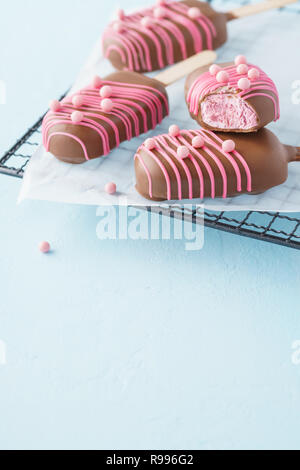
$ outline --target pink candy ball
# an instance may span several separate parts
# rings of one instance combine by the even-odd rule
[[[251,84],[248,78],[241,78],[238,82],[238,88],[239,88],[244,91],[250,88]]]
[[[204,138],[201,136],[197,136],[193,138],[192,142],[192,146],[195,148],[202,148],[205,144]]]
[[[166,0],[157,0],[157,5],[162,6],[166,4]]]
[[[216,76],[221,70],[221,67],[219,65],[215,64],[214,64],[210,66],[209,71],[212,76]]]
[[[199,18],[202,14],[201,15],[201,11],[200,9],[196,7],[193,7],[188,10],[188,16],[193,19],[195,19]]]
[[[259,78],[260,73],[259,72],[256,68],[251,68],[248,73],[248,75],[249,79],[254,80],[258,78]]]
[[[245,56],[243,55],[239,55],[235,58],[235,62],[234,60],[236,66],[243,64],[247,64],[247,60]]]
[[[145,144],[145,147],[149,150],[153,150],[156,146],[156,144],[155,139],[151,138],[150,138],[146,140],[144,146]]]
[[[165,17],[167,12],[165,8],[161,7],[158,7],[154,9],[154,14],[155,18],[160,19]]]
[[[153,23],[151,18],[149,17],[146,17],[142,18],[141,22],[142,26],[146,28],[150,28],[151,27]]]
[[[52,112],[58,112],[61,108],[61,103],[57,100],[53,100],[49,103],[49,107]]]
[[[180,159],[184,159],[188,158],[190,153],[188,147],[184,146],[180,146],[177,150],[177,154]]]
[[[72,113],[71,118],[72,122],[76,124],[82,122],[84,118],[84,114],[83,113],[79,111],[76,111]]]
[[[105,188],[105,192],[111,195],[115,194],[117,190],[117,187],[115,183],[111,182],[107,184],[106,184]]]
[[[81,107],[83,105],[84,101],[84,100],[83,96],[79,95],[77,95],[72,98],[72,104],[76,107]]]
[[[248,66],[245,64],[241,64],[237,66],[237,73],[241,75],[247,74],[248,72]]]
[[[176,136],[180,135],[180,129],[178,125],[171,125],[169,129],[169,134],[173,137],[178,137]]]
[[[103,98],[109,98],[112,94],[112,88],[109,86],[107,85],[103,87],[100,90],[100,96]]]
[[[102,80],[99,76],[95,76],[93,80],[92,85],[94,88],[98,89],[100,88],[102,84]]]
[[[123,20],[125,19],[125,14],[124,10],[119,8],[117,11],[117,18],[122,21]]]
[[[102,108],[104,112],[108,113],[112,110],[113,106],[113,104],[112,100],[108,99],[104,99],[101,104]]]
[[[220,71],[219,73],[218,71],[216,78],[217,82],[222,83],[227,83],[229,80],[229,74],[225,71]]]
[[[233,152],[235,149],[235,142],[231,140],[227,140],[223,142],[222,147],[223,151],[227,153]]]
[[[42,253],[46,254],[50,252],[51,248],[49,243],[45,241],[44,241],[39,244],[39,251]]]
[[[118,33],[122,33],[124,29],[122,23],[119,21],[118,21],[114,23],[113,26],[114,31]]]

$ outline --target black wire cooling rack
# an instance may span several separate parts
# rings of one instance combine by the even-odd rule
[[[287,214],[283,213],[263,212],[254,211],[246,212],[227,212],[204,211],[204,217],[202,208],[189,209],[188,207],[174,206],[171,208],[167,206],[151,208],[151,212],[157,212],[167,216],[191,221],[192,223],[201,224],[205,223],[205,226],[234,234],[280,245],[296,249],[300,249],[300,213]],[[35,150],[41,142],[41,126],[44,115],[15,143],[15,145],[5,153],[0,160],[0,173],[20,178],[22,178],[27,165],[31,157]],[[299,3],[290,7],[295,9],[295,12],[300,13]],[[243,4],[250,3],[246,0],[239,3]]]
[[[248,212],[222,212],[204,211],[204,223],[208,227],[220,230],[237,235],[244,236],[293,248],[300,249],[300,213],[294,214],[290,214],[252,211]],[[43,118],[42,116],[15,144],[12,148],[5,153],[0,160],[0,173],[12,176],[19,178],[23,177],[25,169],[31,157],[35,150],[41,142],[41,126]],[[188,207],[174,206],[171,209],[166,206],[156,208],[151,207],[151,212],[155,211],[168,216],[182,219],[189,220],[193,223],[203,224],[203,211],[201,208],[189,209]]]

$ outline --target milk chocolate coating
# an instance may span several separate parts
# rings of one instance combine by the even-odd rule
[[[201,108],[201,103],[210,95],[218,94],[218,91],[208,92],[199,100],[199,110],[198,114],[195,114],[191,111],[189,103],[187,102],[191,117],[199,123],[203,128],[215,131],[228,132],[241,132],[243,133],[254,132],[264,127],[272,121],[279,119],[279,99],[277,90],[273,82],[273,86],[276,91],[274,92],[267,89],[263,86],[258,86],[258,88],[254,93],[260,93],[260,96],[250,96],[245,99],[246,103],[250,106],[256,115],[257,119],[257,124],[249,129],[243,129],[239,128],[235,129],[219,128],[211,126],[203,119]],[[187,101],[188,94],[191,88],[199,77],[205,73],[209,72],[210,65],[198,68],[187,77],[185,85],[185,96]],[[233,61],[228,63],[219,64],[222,68],[234,65]],[[251,88],[247,91],[247,95],[251,92]],[[232,94],[232,91],[228,90],[227,94]],[[255,87],[256,86],[253,82],[251,86]],[[225,85],[224,84],[220,84],[220,88]],[[237,89],[236,93],[242,90]],[[245,77],[241,75],[240,78]],[[274,101],[275,103],[275,109],[274,106]]]
[[[82,163],[87,160],[97,158],[109,153],[109,151],[118,146],[117,137],[120,143],[156,127],[169,112],[168,103],[168,95],[163,85],[157,81],[136,73],[123,71],[111,74],[103,80],[102,87],[109,85],[113,91],[110,98],[113,102],[114,106],[111,112],[102,112],[99,90],[91,87],[82,90],[74,95],[68,97],[62,101],[62,108],[58,113],[49,112],[46,116],[43,123],[43,136],[45,148],[61,161],[76,164]],[[83,113],[84,118],[82,122],[76,124],[71,121],[71,116],[76,110]],[[77,107],[72,104],[72,98],[79,95],[84,99],[82,107]]]
[[[150,151],[143,145],[138,151],[135,159],[136,189],[146,199],[158,201],[200,198],[201,194],[205,198],[211,198],[213,190],[212,180],[215,185],[215,192],[214,197],[231,197],[243,194],[259,194],[286,181],[288,174],[288,163],[294,161],[300,161],[300,148],[281,144],[277,137],[270,130],[263,128],[256,133],[248,134],[233,134],[215,133],[207,131],[182,131],[180,137],[173,138],[168,135],[156,138],[156,148]],[[179,146],[190,144],[195,136],[205,136],[205,148],[192,148],[189,157],[183,160],[177,156],[176,152]],[[235,143],[236,152],[230,153],[231,161],[222,150],[222,142],[231,138]],[[224,179],[220,170],[221,165],[226,173],[226,179],[227,188],[224,195]],[[240,191],[238,191],[237,174],[241,176]],[[237,165],[236,172],[232,164],[233,159]],[[201,185],[199,176],[202,172],[203,186]],[[181,185],[181,196],[180,198],[178,179]],[[212,179],[207,169],[210,168],[213,175]],[[167,182],[168,178],[170,183],[169,194]],[[176,176],[175,168],[181,177]],[[189,185],[188,174],[191,179]],[[212,155],[218,158],[213,160]],[[215,162],[219,161],[219,167]],[[247,175],[246,166],[249,170]]]
[[[118,70],[129,69],[140,73],[158,70],[183,60],[203,50],[211,49],[215,50],[227,41],[227,27],[228,15],[224,13],[218,13],[207,3],[194,0],[188,0],[181,2],[170,2],[162,7],[169,9],[168,24],[164,23],[164,18],[158,20],[154,18],[154,8],[142,11],[138,19],[132,15],[128,16],[124,21],[125,32],[117,33],[113,30],[114,23],[108,27],[103,36],[103,49],[105,57],[109,59],[113,66]],[[203,14],[213,26],[200,24],[198,20],[188,16],[188,8],[199,8]],[[150,29],[155,38],[151,37],[141,27],[141,18],[150,16],[159,26],[159,30],[154,24]],[[180,13],[172,9],[174,4],[178,3],[187,7],[186,11]],[[179,39],[183,38],[187,54],[185,57]],[[169,56],[170,47],[174,52],[174,60],[170,63]],[[162,64],[159,60],[159,47],[162,51]],[[148,51],[151,59],[146,64]],[[138,58],[130,62],[129,56]],[[171,17],[176,12],[177,18]],[[185,23],[187,18],[190,23]],[[215,27],[215,33],[211,32]]]

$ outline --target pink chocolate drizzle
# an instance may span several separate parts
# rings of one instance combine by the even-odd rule
[[[206,96],[215,92],[226,93],[226,89],[223,88],[228,86],[228,91],[233,90],[239,91],[238,82],[243,76],[237,72],[237,67],[233,65],[225,67],[222,69],[228,73],[229,77],[228,83],[221,83],[217,81],[216,76],[208,72],[201,74],[195,81],[188,92],[187,101],[190,107],[190,112],[197,116],[199,113],[200,103]],[[250,68],[254,68],[258,70],[259,74],[258,78],[250,80],[250,88],[246,90],[242,90],[237,93],[239,97],[245,100],[258,96],[263,96],[271,100],[274,105],[274,121],[277,121],[280,117],[279,98],[277,88],[273,81],[269,78],[267,74],[258,67],[248,64]]]
[[[119,118],[126,130],[126,139],[129,140],[138,135],[156,127],[164,119],[164,108],[169,114],[169,108],[168,101],[165,95],[157,89],[148,86],[107,81],[103,81],[101,87],[108,85],[112,91],[110,98],[113,104],[112,112],[106,113],[101,108],[101,103],[103,100],[100,95],[99,89],[88,87],[73,95],[71,95],[62,100],[60,110],[56,112],[49,111],[45,117],[43,123],[43,143],[47,151],[49,151],[51,139],[55,136],[60,135],[70,138],[76,141],[82,148],[85,159],[89,160],[88,150],[84,142],[74,134],[60,131],[49,133],[54,126],[66,124],[69,125],[87,127],[94,130],[101,137],[103,148],[103,155],[107,155],[112,150],[109,137],[112,129],[115,139],[116,144],[112,147],[117,147],[121,144],[120,134],[120,130],[117,124],[113,121],[112,116]],[[73,112],[79,109],[72,104],[73,96],[80,96],[83,100],[83,105],[79,108],[83,115],[83,120],[77,124],[73,123],[71,117]],[[148,125],[148,121],[149,111],[151,116],[151,126]],[[140,126],[142,126],[142,132],[140,132]],[[140,120],[138,114],[141,116]]]
[[[213,50],[213,39],[217,34],[215,26],[210,19],[203,15],[198,18],[191,18],[188,13],[191,8],[180,2],[165,2],[162,7],[164,11],[164,15],[161,19],[155,17],[156,6],[144,10],[138,13],[126,16],[119,22],[121,31],[117,31],[113,28],[116,22],[111,23],[103,35],[103,44],[107,38],[111,39],[115,42],[107,48],[105,52],[105,57],[109,58],[111,51],[117,51],[121,57],[122,63],[132,71],[138,71],[142,69],[152,71],[153,65],[150,50],[149,43],[155,47],[156,53],[160,68],[174,64],[174,46],[172,38],[175,38],[182,55],[182,60],[188,58],[185,36],[182,31],[178,26],[185,28],[192,37],[193,41],[195,54],[205,49]],[[148,27],[142,24],[143,18],[149,18],[152,24]],[[167,63],[165,63],[164,56],[164,52],[167,59]],[[203,36],[206,40],[206,44],[203,44]]]
[[[237,192],[242,192],[242,176],[240,168],[236,161],[239,161],[245,173],[247,180],[247,191],[252,192],[252,179],[251,172],[247,163],[242,155],[235,150],[230,153],[225,152],[222,147],[223,141],[214,132],[205,130],[197,130],[193,131],[182,131],[177,137],[173,137],[168,134],[162,135],[154,138],[156,146],[153,150],[149,150],[145,145],[142,145],[135,156],[141,163],[144,169],[148,179],[149,189],[149,197],[153,198],[153,183],[151,174],[141,154],[142,151],[152,158],[160,168],[165,178],[167,190],[167,199],[171,201],[171,179],[163,160],[165,160],[175,173],[178,190],[178,200],[182,200],[182,179],[178,168],[178,164],[183,170],[187,178],[189,190],[189,199],[197,198],[204,199],[204,178],[200,163],[204,166],[209,176],[211,187],[211,198],[215,198],[215,174],[210,164],[209,160],[213,160],[217,166],[222,178],[223,186],[223,198],[227,198],[228,177],[223,164],[215,151],[223,155],[230,163],[234,170],[236,177]],[[185,160],[178,157],[176,150],[173,147],[177,148],[182,145],[187,147],[190,152],[189,159],[196,170],[199,180],[199,193],[195,194],[193,191],[193,183],[191,173]],[[201,136],[204,140],[204,146],[200,149],[194,148],[191,142],[195,136]]]

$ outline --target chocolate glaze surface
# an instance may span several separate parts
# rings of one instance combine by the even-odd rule
[[[88,87],[73,95],[66,97],[61,103],[61,109],[56,112],[49,111],[43,122],[43,140],[45,148],[60,160],[69,163],[82,163],[87,160],[97,158],[107,154],[121,143],[156,127],[169,112],[168,95],[163,85],[157,81],[136,73],[127,71],[113,73],[104,79],[99,87]],[[112,91],[108,98],[113,105],[112,111],[104,112],[102,106],[103,99],[100,95],[101,88],[109,86]],[[74,112],[82,113],[82,121],[77,123],[72,122],[72,116]],[[75,106],[73,102],[74,98],[79,96],[82,101],[82,106]]]
[[[194,0],[186,0],[182,2],[168,2],[161,7],[167,12],[163,18],[156,18],[155,13],[157,6],[143,10],[135,14],[126,16],[121,20],[115,21],[109,25],[103,36],[103,48],[105,57],[109,59],[115,68],[119,70],[127,69],[138,72],[147,72],[157,70],[181,61],[206,49],[217,49],[227,41],[227,24],[228,16],[224,13],[218,13],[207,3]],[[191,18],[188,13],[191,8],[198,8],[201,12],[203,18]],[[143,26],[142,22],[145,17],[152,23],[150,27]],[[120,31],[115,31],[118,24]]]
[[[182,131],[178,137],[167,135],[155,137],[155,148],[148,150],[145,144],[138,149],[135,159],[136,189],[146,199],[158,201],[219,197],[233,197],[244,193],[249,194],[258,194],[285,182],[288,175],[288,163],[294,161],[300,161],[300,149],[295,147],[281,144],[277,137],[270,131],[266,129],[261,129],[257,133],[247,134],[226,134],[203,130],[191,131]],[[235,150],[230,153],[222,151],[223,142],[231,138],[235,144]],[[189,151],[189,157],[182,159],[177,154],[178,148],[182,146],[187,147]],[[195,148],[192,143],[195,137],[202,137],[205,145],[201,148]]]
[[[216,131],[227,132],[253,132],[264,127],[271,122],[279,119],[280,115],[279,99],[275,84],[262,70],[256,67],[265,78],[271,84],[272,91],[264,85],[258,85],[254,82],[251,83],[250,89],[245,92],[245,101],[253,110],[257,117],[257,124],[249,129],[245,130],[240,128],[234,129],[219,128],[208,125],[203,118],[201,108],[201,104],[208,96],[220,93],[220,91],[216,90],[211,92],[208,90],[199,100],[199,105],[198,112],[194,114],[189,97],[192,92],[192,88],[195,84],[197,80],[201,79],[205,74],[209,74],[209,66],[204,66],[194,71],[187,77],[185,85],[185,96],[191,117],[199,123],[204,128]],[[233,62],[218,64],[224,69],[235,66]],[[236,92],[235,90],[236,95],[242,91],[235,85]],[[234,94],[230,89],[227,91],[222,91],[223,93]],[[249,65],[249,69],[256,66]],[[220,84],[220,89],[222,88],[222,84]],[[239,78],[243,78],[242,74]],[[257,78],[257,82],[261,81]]]

